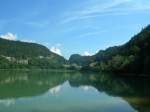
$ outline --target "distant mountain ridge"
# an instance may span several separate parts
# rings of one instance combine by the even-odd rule
[[[93,62],[95,58],[92,56],[82,56],[78,54],[74,54],[70,56],[69,61],[71,64],[75,63],[75,64],[83,66],[89,64]]]
[[[78,54],[75,54],[70,57],[69,61],[68,61],[63,57],[56,54],[52,52],[46,47],[42,45],[34,43],[30,43],[18,41],[13,41],[7,40],[0,38],[0,69],[12,69],[25,68],[30,69],[34,68],[51,69],[60,69],[60,68],[80,70],[102,71],[106,71],[122,73],[131,73],[146,74],[150,74],[150,25],[145,28],[139,33],[133,37],[132,37],[130,41],[125,44],[124,45],[111,47],[105,50],[101,50],[96,54],[92,56],[82,56]]]
[[[63,66],[66,62],[66,61],[63,57],[56,54],[52,52],[46,47],[42,45],[34,43],[23,42],[19,41],[12,41],[0,38],[0,68],[59,68]]]
[[[17,41],[13,41],[0,38],[0,54],[1,54],[12,57],[24,58],[29,57],[45,56],[51,55],[49,54],[53,52],[48,51],[50,50],[49,49],[42,45],[38,44],[25,42]]]
[[[117,46],[111,47],[105,50],[101,50],[96,54],[95,55],[86,57],[87,56],[82,56],[75,54],[77,55],[72,55],[69,60],[69,61],[72,65],[73,63],[78,65],[82,66],[82,70],[86,70],[105,71],[117,72],[126,73],[130,73],[149,74],[150,72],[150,25],[145,28],[139,33],[133,37],[132,38],[130,41],[125,44],[121,46]]]

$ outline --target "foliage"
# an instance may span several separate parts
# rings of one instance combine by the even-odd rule
[[[150,72],[150,68],[149,70],[150,64],[150,26],[147,26],[146,28],[142,30],[139,34],[135,35],[130,41],[125,44],[121,46],[117,46],[108,48],[109,49],[99,51],[98,53],[92,56],[88,57],[84,57],[80,56],[80,58],[77,58],[77,55],[75,56],[73,62],[71,57],[70,62],[71,64],[72,62],[82,66],[82,70],[91,70],[108,71],[119,72],[132,73],[136,73],[140,74],[142,73],[149,74]],[[88,60],[87,62],[85,61]],[[81,60],[78,60],[79,59]]]
[[[16,41],[12,41],[3,39],[0,38],[0,69],[6,69],[27,68],[40,68],[44,69],[51,68],[61,68],[64,66],[62,65],[68,62],[62,57],[58,55],[53,53],[47,48],[46,47],[39,44]]]
[[[76,54],[75,54],[71,56],[69,60],[70,63],[73,64],[77,64],[81,66],[83,66],[89,64],[93,61],[93,57],[87,56],[83,56]]]

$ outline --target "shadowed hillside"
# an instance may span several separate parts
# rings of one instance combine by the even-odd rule
[[[145,74],[149,74],[150,72],[150,68],[149,70],[150,64],[150,26],[148,26],[139,33],[133,37],[132,38],[130,41],[125,44],[121,46],[117,46],[111,47],[105,50],[101,50],[96,54],[95,55],[86,57],[87,56],[73,55],[71,56],[69,60],[71,64],[77,64],[81,66],[82,66],[82,70],[88,70],[103,71],[107,71],[123,73],[132,73]]]

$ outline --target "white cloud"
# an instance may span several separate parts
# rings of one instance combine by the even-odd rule
[[[84,56],[91,56],[99,52],[99,50],[95,50],[97,51],[93,53],[88,52],[90,51],[85,51],[83,55]]]
[[[94,0],[96,1],[91,0],[93,1],[85,4],[82,4],[82,6],[70,11],[66,12],[64,15],[63,21],[61,22],[62,24],[67,23],[78,20],[84,20],[98,17],[102,16],[111,15],[126,15],[130,13],[134,13],[135,11],[144,10],[150,10],[150,1],[148,0],[108,0],[104,2],[103,0],[103,2],[100,0]]]
[[[61,86],[57,86],[53,88],[52,88],[49,90],[51,94],[56,94],[60,92],[61,88]]]
[[[91,54],[87,51],[85,51],[84,54],[84,56],[91,56],[93,54]]]
[[[9,32],[3,35],[0,35],[0,39],[1,38],[9,40],[17,40],[18,36],[17,38],[17,35]],[[34,40],[24,39],[19,40],[22,42],[35,43],[37,42]]]
[[[4,35],[0,35],[1,38],[9,40],[16,40],[17,39],[17,35],[9,32],[8,33]]]
[[[50,51],[59,55],[63,55],[62,54],[60,49],[55,47],[51,47],[50,50]]]
[[[101,50],[96,50],[95,54],[96,53],[97,53]]]
[[[81,86],[79,87],[85,91],[94,91],[92,90],[97,91],[96,89],[91,86],[85,85],[87,86]]]
[[[4,100],[0,100],[0,104],[3,104],[8,107],[9,106],[15,104],[15,99],[8,99]]]
[[[82,86],[81,88],[86,91],[90,90],[91,87],[89,86]]]

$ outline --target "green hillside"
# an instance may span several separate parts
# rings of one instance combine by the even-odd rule
[[[44,46],[39,44],[16,41],[13,41],[7,40],[0,38],[0,68],[3,69],[8,68],[6,69],[13,68],[60,68],[64,66],[62,65],[66,63],[66,60],[62,57],[56,54],[49,51],[49,49]]]
[[[82,66],[82,70],[89,70],[102,71],[106,71],[126,73],[137,73],[141,74],[143,73],[147,74],[150,73],[150,68],[149,70],[150,64],[150,26],[148,26],[145,28],[139,33],[133,37],[132,38],[130,41],[125,44],[124,45],[111,47],[105,50],[101,50],[96,54],[92,56],[88,57],[83,56],[85,57],[80,56],[80,64],[79,61],[79,57],[78,55],[78,59],[76,55],[71,56],[70,60],[69,58],[70,63],[75,63]],[[86,62],[85,60],[86,58]]]

